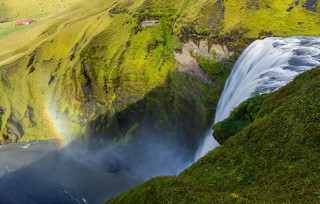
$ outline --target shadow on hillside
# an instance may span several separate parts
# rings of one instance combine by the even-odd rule
[[[154,89],[143,98],[135,103],[128,106],[124,105],[128,102],[122,100],[121,97],[112,104],[116,114],[111,116],[108,114],[102,114],[95,120],[89,122],[89,135],[92,140],[97,140],[120,141],[120,143],[130,143],[151,138],[153,134],[171,143],[179,144],[180,146],[189,150],[194,155],[199,143],[203,139],[205,132],[211,125],[214,119],[214,115],[218,100],[214,101],[202,101],[198,98],[205,98],[207,93],[205,93],[199,87],[188,85],[188,83],[195,83],[197,79],[189,75],[185,75],[177,80],[173,74],[169,74],[165,84]]]
[[[182,78],[177,79],[174,75],[170,75],[163,86],[155,88],[142,99],[122,109],[125,98],[114,102],[114,110],[119,110],[111,117],[107,114],[101,115],[95,120],[90,122],[88,133],[92,138],[87,145],[81,147],[71,144],[61,149],[46,150],[48,154],[29,164],[8,172],[0,178],[0,189],[1,203],[101,203],[121,193],[150,178],[163,175],[177,175],[192,163],[196,149],[206,130],[211,124],[216,105],[214,101],[210,103],[197,100],[197,97],[206,96],[197,86],[189,86],[188,83],[196,83],[195,79],[187,75]],[[24,151],[23,154],[28,154],[32,157],[40,152],[32,149],[33,145],[43,145],[33,143],[25,148],[18,148],[14,151]],[[109,143],[116,140],[119,142]]]

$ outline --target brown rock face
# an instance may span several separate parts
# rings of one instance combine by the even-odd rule
[[[184,44],[182,48],[182,53],[174,52],[175,58],[178,62],[178,66],[177,67],[179,71],[184,72],[191,75],[196,76],[207,83],[215,87],[215,85],[208,75],[202,70],[198,62],[195,57],[198,56],[204,57],[208,59],[215,60],[219,62],[223,62],[229,59],[230,56],[235,53],[229,51],[228,47],[225,45],[214,44],[210,49],[209,44],[207,40],[201,40],[198,47],[193,41],[189,41],[189,42]]]

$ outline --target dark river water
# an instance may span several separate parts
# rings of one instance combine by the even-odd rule
[[[154,139],[130,145],[108,145],[102,148],[91,149],[71,145],[61,148],[57,141],[37,141],[26,143],[17,143],[0,146],[0,203],[8,204],[15,203],[101,203],[127,190],[144,181],[156,176],[163,175],[174,175],[179,173],[191,162],[192,158],[191,154],[187,151],[178,147],[174,144],[170,144]]]

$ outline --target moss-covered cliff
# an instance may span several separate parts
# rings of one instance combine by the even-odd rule
[[[259,203],[264,202],[281,203],[286,202],[315,203],[319,202],[319,186],[320,182],[319,171],[320,117],[320,68],[315,68],[300,75],[293,81],[286,86],[273,93],[266,95],[257,96],[244,102],[233,112],[229,118],[215,125],[214,128],[218,135],[224,135],[220,139],[222,145],[209,153],[197,162],[176,177],[158,177],[142,184],[112,199],[106,203],[190,203],[233,202],[250,202]],[[224,126],[232,126],[232,124],[246,124],[244,128],[236,130],[224,130]]]
[[[1,76],[0,91],[0,106],[1,114],[0,139],[1,143],[42,139],[50,139],[62,137],[66,140],[98,140],[106,138],[115,141],[129,142],[133,135],[139,135],[147,121],[154,130],[170,137],[180,138],[187,145],[194,149],[203,132],[211,124],[219,96],[236,55],[244,49],[253,39],[270,35],[284,36],[297,35],[319,35],[317,4],[301,1],[228,1],[212,0],[190,1],[148,0],[144,1],[116,0],[107,1],[97,0],[92,2],[84,1],[67,1],[58,5],[56,1],[48,1],[43,6],[43,12],[35,12],[31,4],[23,11],[6,1],[1,6],[1,18],[15,20],[29,17],[34,18],[36,22],[27,26],[14,26],[14,22],[0,24],[0,72]]]
[[[194,144],[202,131],[210,124],[219,95],[223,87],[224,80],[231,69],[227,55],[224,63],[206,63],[207,68],[217,68],[214,77],[220,76],[221,80],[216,82],[203,72],[198,62],[192,57],[196,62],[196,73],[178,71],[173,52],[180,52],[182,45],[172,33],[173,17],[175,13],[173,5],[158,6],[158,4],[139,1],[119,1],[109,2],[97,1],[84,8],[81,4],[71,7],[54,17],[44,17],[28,27],[7,28],[22,38],[30,34],[30,41],[21,43],[13,42],[13,34],[3,32],[2,42],[6,45],[1,56],[2,61],[1,74],[1,109],[1,142],[56,138],[62,135],[66,140],[81,139],[87,140],[89,135],[94,135],[90,139],[108,138],[115,141],[129,142],[131,134],[137,134],[146,120],[154,129],[172,137],[184,137],[188,144]],[[159,19],[148,27],[142,26],[151,19]],[[205,51],[210,58],[205,60],[214,62],[211,53]],[[206,44],[202,49],[206,50],[210,46]],[[152,9],[148,14],[144,13],[148,9]],[[198,76],[199,69],[202,75]],[[19,50],[11,48],[16,46]]]

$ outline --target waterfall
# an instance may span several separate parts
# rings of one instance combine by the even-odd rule
[[[272,92],[292,81],[297,75],[314,67],[320,66],[320,37],[315,37],[301,36],[297,37],[282,38],[276,37],[268,38],[261,40],[257,40],[247,47],[238,59],[233,68],[232,72],[227,80],[216,111],[214,124],[228,117],[234,108],[247,99],[251,97],[257,90],[260,94]],[[219,144],[212,136],[212,130],[205,137],[196,154],[195,161],[206,154],[206,153],[219,145]]]

